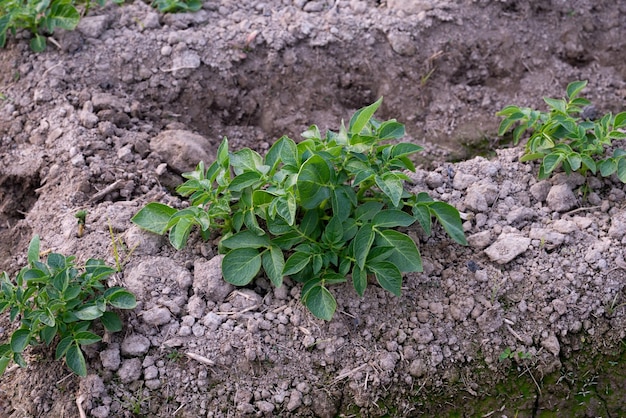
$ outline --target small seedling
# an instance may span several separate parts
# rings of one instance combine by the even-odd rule
[[[569,84],[566,90],[567,97],[562,99],[543,98],[549,109],[548,113],[528,108],[522,108],[515,106],[507,106],[496,114],[504,118],[500,125],[498,133],[501,136],[513,129],[513,140],[516,145],[526,130],[533,131],[525,147],[525,152],[520,161],[540,160],[538,179],[545,179],[561,166],[567,174],[579,171],[583,176],[590,172],[595,175],[597,171],[604,177],[616,174],[620,181],[626,183],[626,151],[618,148],[613,149],[613,140],[622,140],[626,138],[626,111],[615,115],[609,113],[597,120],[588,120],[583,110],[592,103],[588,100],[578,96],[587,84],[587,81],[577,81]],[[607,156],[607,149],[612,149],[612,154]]]
[[[87,211],[85,210],[80,210],[74,215],[77,219],[78,228],[77,231],[77,237],[80,238],[84,235],[85,225],[86,227],[86,221]]]
[[[136,305],[136,300],[133,294],[120,287],[105,288],[103,281],[116,271],[101,260],[89,259],[79,273],[73,258],[54,253],[48,254],[46,261],[40,261],[40,239],[36,235],[31,241],[28,251],[28,266],[22,268],[13,283],[5,271],[0,277],[0,313],[8,309],[11,322],[19,319],[21,326],[11,334],[10,341],[0,346],[0,376],[11,361],[23,367],[27,367],[23,354],[28,345],[51,344],[58,335],[55,359],[64,358],[68,367],[79,376],[86,376],[87,372],[85,359],[80,346],[101,342],[101,337],[91,331],[94,321],[99,320],[107,331],[116,332],[122,330],[122,322],[116,313],[106,310],[110,307],[121,309],[133,309]]]
[[[121,272],[123,267],[128,261],[132,254],[139,244],[136,245],[129,249],[125,246],[121,238],[115,235],[110,220],[108,224],[111,242],[111,248],[112,254],[114,258],[117,272]]]
[[[466,242],[458,210],[446,203],[434,201],[426,193],[412,194],[403,185],[409,179],[403,170],[416,170],[409,156],[421,150],[420,146],[409,143],[384,143],[404,136],[404,126],[395,120],[377,121],[372,116],[382,102],[382,98],[373,104],[357,111],[350,120],[349,126],[322,136],[315,124],[303,133],[304,140],[298,143],[284,136],[272,145],[264,157],[248,148],[233,152],[228,151],[228,142],[225,138],[218,149],[216,160],[208,168],[201,162],[195,171],[182,175],[188,180],[176,190],[183,196],[189,196],[191,205],[181,211],[157,202],[147,204],[131,220],[141,228],[160,234],[169,233],[170,242],[178,250],[185,245],[193,227],[198,226],[203,238],[208,239],[212,231],[222,234],[218,249],[225,254],[222,264],[223,279],[232,284],[242,286],[249,284],[262,270],[276,287],[282,286],[284,275],[303,283],[301,300],[315,316],[330,321],[336,309],[336,302],[328,287],[351,279],[357,294],[363,296],[370,277],[375,278],[380,286],[397,296],[401,293],[402,273],[422,271],[421,257],[415,242],[406,233],[396,230],[419,223],[427,234],[431,233],[433,216],[453,239],[464,246]]]

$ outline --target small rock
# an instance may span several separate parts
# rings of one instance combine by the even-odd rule
[[[97,112],[104,109],[111,110],[116,110],[122,112],[128,107],[128,103],[113,94],[100,92],[93,92],[91,99],[94,111]]]
[[[120,349],[118,344],[111,344],[109,348],[101,352],[100,353],[100,358],[103,368],[108,370],[115,371],[120,367],[121,362]]]
[[[435,189],[444,185],[444,178],[440,173],[434,172],[430,172],[427,176],[425,180],[426,183],[431,189]]]
[[[194,264],[194,269],[193,288],[195,293],[199,295],[204,295],[207,299],[216,303],[222,303],[226,298],[235,288],[232,284],[225,282],[222,277],[221,263],[224,255],[218,255],[209,260],[201,259],[197,259]]]
[[[125,359],[117,373],[120,379],[121,383],[127,384],[138,380],[141,376],[142,369],[141,360],[138,358]]]
[[[473,175],[467,174],[457,171],[454,177],[453,182],[453,188],[457,190],[465,190],[471,185],[477,182],[478,178]]]
[[[145,231],[133,224],[124,233],[123,238],[128,248],[134,249],[133,252],[134,255],[154,255],[158,253],[164,241],[164,237],[157,234]]]
[[[399,356],[397,353],[385,352],[380,356],[379,363],[380,368],[384,371],[393,371],[399,358]]]
[[[142,311],[142,317],[144,322],[150,325],[157,326],[165,325],[170,322],[172,316],[170,312],[167,308],[159,307],[155,307],[146,311]]]
[[[298,408],[302,405],[302,393],[296,389],[295,389],[290,392],[290,396],[289,401],[287,404],[287,410],[291,412],[292,412]]]
[[[145,368],[144,373],[144,379],[149,380],[154,379],[158,377],[158,369],[156,366],[152,365]]]
[[[387,34],[387,39],[393,51],[403,56],[411,56],[415,55],[416,51],[416,42],[412,38],[410,33],[393,30]]]
[[[433,2],[429,0],[413,0],[409,1],[405,0],[387,0],[387,8],[394,10],[400,10],[406,13],[415,14],[431,10],[433,7]]]
[[[578,205],[578,200],[577,200],[568,184],[558,184],[553,186],[552,186],[546,198],[546,201],[551,210],[558,212],[564,212],[570,210],[574,208]]]
[[[99,38],[104,32],[107,28],[109,24],[109,19],[108,15],[101,15],[99,16],[85,16],[81,18],[76,28],[77,30],[85,36],[91,38]]]
[[[514,226],[524,221],[529,221],[535,218],[537,215],[536,211],[530,208],[526,207],[520,207],[514,209],[507,214],[506,219],[508,224]]]
[[[491,308],[484,311],[476,320],[477,323],[480,329],[487,333],[494,332],[502,326],[503,322],[502,314],[500,309]]]
[[[468,242],[471,247],[478,249],[482,249],[487,247],[492,241],[492,235],[490,230],[485,230],[472,235],[468,237]]]
[[[208,163],[211,159],[208,153],[211,148],[210,142],[204,137],[189,131],[181,130],[167,130],[162,132],[151,140],[150,145],[152,150],[162,156],[164,161],[176,172],[181,173],[193,171],[199,162],[203,161]]]
[[[110,407],[107,405],[102,405],[92,409],[89,411],[91,416],[97,418],[108,418],[110,415]]]
[[[197,295],[192,295],[189,299],[188,304],[188,308],[187,308],[189,315],[197,319],[201,318],[204,314],[206,307],[206,302],[202,298]]]
[[[484,250],[491,260],[499,264],[505,264],[511,261],[516,257],[526,251],[531,243],[531,239],[515,233],[509,233],[507,234],[501,234],[493,244]]]
[[[543,180],[538,182],[530,187],[530,193],[537,201],[541,202],[545,201],[551,188],[551,184],[546,180]]]
[[[559,299],[554,299],[551,303],[554,309],[559,315],[564,315],[567,311],[567,305],[563,300]]]
[[[433,340],[434,336],[431,330],[427,328],[418,328],[413,331],[413,337],[417,344],[427,344]]]
[[[259,401],[255,403],[256,406],[259,411],[265,414],[269,414],[274,411],[275,407],[276,406],[272,403],[267,401]]]
[[[567,234],[571,233],[577,230],[578,228],[575,222],[570,221],[563,219],[559,219],[554,222],[551,226],[554,230],[560,233]]]
[[[209,312],[202,320],[204,325],[206,326],[209,331],[216,331],[222,323],[224,319],[224,318],[217,314],[213,312]]]
[[[426,366],[424,363],[421,359],[417,359],[413,361],[412,361],[409,367],[409,373],[414,377],[423,377],[426,372]]]
[[[556,357],[558,357],[560,352],[560,344],[556,336],[553,334],[548,337],[542,341],[541,342],[541,346],[551,353]]]
[[[621,211],[611,217],[611,226],[609,229],[608,233],[611,238],[618,239],[620,240],[626,236],[626,211]]]
[[[528,236],[532,239],[537,239],[542,241],[542,242],[551,244],[553,246],[557,246],[561,245],[564,241],[565,235],[558,232],[547,229],[541,228],[531,228]]]
[[[133,161],[133,157],[132,144],[127,144],[119,149],[117,153],[117,156],[119,160],[126,162],[131,162]]]
[[[121,349],[122,355],[136,357],[141,356],[147,353],[150,347],[150,342],[148,338],[142,335],[138,334],[132,334],[124,339],[121,345]]]

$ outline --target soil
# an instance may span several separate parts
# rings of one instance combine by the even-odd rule
[[[110,281],[125,285],[138,296],[138,308],[124,315],[125,331],[105,336],[105,342],[85,348],[90,376],[80,380],[44,349],[30,350],[28,369],[13,369],[0,380],[0,415],[8,417],[78,416],[77,398],[89,417],[164,416],[522,416],[623,416],[626,403],[622,389],[626,370],[621,345],[626,335],[625,188],[616,178],[587,179],[594,192],[584,196],[578,193],[585,178],[558,174],[548,181],[536,181],[537,166],[519,162],[520,148],[498,149],[496,111],[509,104],[543,108],[541,97],[561,97],[571,80],[590,80],[584,95],[593,101],[599,113],[623,111],[626,91],[626,3],[606,0],[544,1],[255,0],[246,2],[208,1],[194,14],[160,15],[143,2],[93,9],[74,32],[57,32],[46,53],[31,53],[27,33],[17,33],[0,55],[0,140],[0,268],[13,275],[26,262],[26,248],[33,234],[41,235],[43,249],[115,263],[114,248],[122,255],[123,271]],[[384,95],[380,118],[396,118],[407,125],[408,140],[425,146],[417,173],[411,174],[415,189],[455,205],[464,215],[469,247],[456,245],[437,228],[429,238],[416,229],[425,272],[406,275],[400,299],[372,285],[361,300],[349,285],[337,287],[338,313],[328,324],[311,316],[299,301],[300,284],[290,282],[276,290],[261,276],[249,288],[233,289],[221,281],[216,244],[193,235],[186,249],[175,252],[167,240],[138,230],[129,220],[147,202],[158,201],[181,207],[184,203],[172,190],[201,158],[211,158],[224,135],[234,150],[245,146],[262,151],[283,134],[295,139],[311,124],[336,129],[344,117]],[[86,233],[78,239],[75,212],[88,210]],[[0,340],[5,340],[14,326],[5,314],[0,321]],[[489,152],[489,159],[474,156],[477,148]]]

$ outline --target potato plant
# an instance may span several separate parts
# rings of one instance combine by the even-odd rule
[[[303,133],[303,140],[298,143],[285,136],[276,141],[264,156],[248,148],[230,152],[225,138],[219,147],[216,160],[207,167],[201,162],[195,171],[182,175],[188,180],[176,190],[190,199],[190,207],[180,210],[155,202],[147,204],[131,219],[138,226],[158,234],[169,233],[170,242],[177,250],[184,246],[193,227],[197,226],[205,239],[215,230],[222,235],[218,248],[225,254],[222,264],[224,280],[238,286],[246,286],[262,271],[276,287],[281,286],[284,275],[303,283],[301,295],[303,302],[315,316],[330,321],[336,309],[336,300],[328,288],[350,280],[358,295],[363,296],[371,276],[380,286],[397,296],[401,293],[402,273],[422,271],[422,264],[417,244],[403,231],[417,223],[430,235],[433,218],[437,219],[453,240],[466,245],[458,210],[446,203],[434,201],[425,193],[412,194],[403,187],[408,178],[404,170],[416,170],[409,157],[423,148],[412,143],[389,143],[404,136],[404,126],[395,120],[380,122],[371,117],[381,104],[381,100],[356,112],[346,128],[343,124],[338,132],[327,132],[323,137],[315,124]]]
[[[543,98],[549,109],[548,113],[528,108],[522,108],[515,106],[507,106],[496,114],[504,118],[500,125],[498,133],[501,136],[512,130],[514,143],[517,144],[526,130],[532,131],[525,148],[525,152],[520,161],[540,160],[538,179],[545,179],[561,166],[567,174],[578,171],[585,176],[589,172],[595,175],[598,171],[604,177],[616,174],[620,181],[626,183],[626,150],[613,147],[613,141],[626,139],[626,111],[613,115],[609,113],[594,121],[585,117],[584,109],[591,104],[589,100],[578,96],[587,84],[586,80],[569,83],[566,90],[567,97],[562,99]],[[612,149],[611,154],[607,156],[608,149]]]
[[[12,361],[23,367],[27,366],[23,353],[27,346],[43,344],[50,345],[56,341],[55,359],[64,358],[68,367],[79,376],[87,376],[86,362],[81,347],[101,341],[101,337],[94,333],[92,326],[97,319],[110,333],[122,330],[122,322],[116,313],[107,309],[111,307],[121,309],[133,309],[136,305],[135,295],[120,287],[105,288],[103,281],[116,271],[101,260],[89,259],[86,263],[82,272],[77,269],[73,258],[54,253],[49,254],[45,262],[40,260],[39,251],[39,237],[35,236],[31,241],[28,252],[28,266],[21,269],[14,282],[4,271],[0,277],[0,312],[9,311],[10,321],[20,320],[20,327],[13,332],[8,342],[0,345],[0,376]]]

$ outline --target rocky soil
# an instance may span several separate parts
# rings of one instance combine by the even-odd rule
[[[626,3],[610,1],[444,1],[274,0],[242,2],[207,0],[199,13],[162,16],[140,1],[92,10],[75,31],[55,34],[58,45],[38,55],[28,51],[27,33],[18,33],[0,53],[0,151],[0,267],[12,274],[25,264],[27,244],[34,233],[41,235],[43,248],[84,259],[98,257],[114,265],[113,247],[122,252],[123,271],[110,281],[130,288],[137,296],[140,305],[125,317],[125,331],[105,336],[102,344],[86,347],[90,375],[83,380],[74,376],[46,350],[31,349],[28,369],[13,369],[0,379],[0,415],[10,417],[79,416],[78,403],[92,417],[353,416],[535,416],[544,411],[574,416],[622,416],[626,402],[617,377],[626,375],[620,345],[626,336],[626,260],[626,187],[615,178],[587,180],[594,191],[585,197],[579,191],[586,178],[559,174],[546,181],[536,181],[536,166],[519,162],[520,148],[495,151],[498,120],[493,114],[507,104],[542,106],[541,96],[560,97],[571,80],[590,80],[586,93],[601,113],[623,111],[626,97]],[[300,285],[289,281],[276,290],[261,276],[249,288],[234,288],[222,281],[216,245],[193,235],[186,249],[176,252],[164,238],[140,231],[129,220],[147,202],[158,201],[181,207],[185,204],[172,190],[200,159],[211,160],[223,135],[234,149],[246,146],[262,151],[284,133],[295,139],[311,123],[335,129],[343,118],[382,95],[386,98],[380,117],[394,117],[407,125],[408,140],[425,145],[420,170],[411,174],[415,192],[424,191],[457,207],[464,215],[469,247],[457,246],[437,228],[430,237],[415,229],[424,263],[424,273],[406,275],[401,299],[372,286],[360,300],[349,285],[336,289],[338,312],[329,324],[312,317],[299,301]],[[490,157],[450,163],[468,156],[465,145],[489,147]],[[86,235],[77,238],[75,212],[88,210]],[[615,361],[604,376],[588,365],[605,356]],[[5,340],[14,326],[5,314],[0,321],[0,340]],[[506,386],[507,377],[528,385]]]

